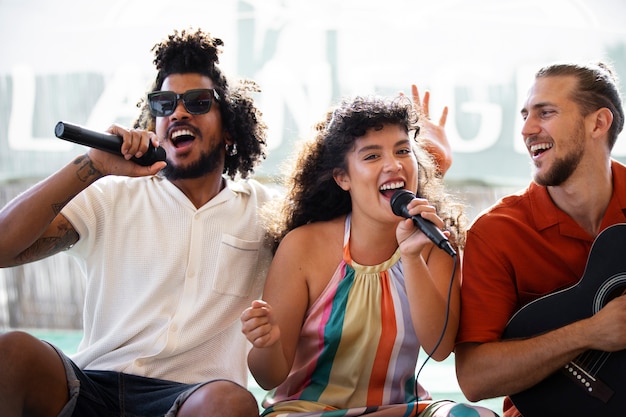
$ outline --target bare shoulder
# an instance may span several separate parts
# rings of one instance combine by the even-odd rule
[[[276,255],[277,267],[281,266],[295,272],[291,277],[300,276],[306,283],[309,296],[309,305],[316,299],[326,286],[343,257],[343,247],[344,217],[328,221],[309,224],[296,228],[286,235],[279,247]]]
[[[295,248],[299,251],[308,251],[311,255],[316,254],[324,255],[328,252],[335,250],[337,245],[341,248],[343,240],[343,217],[328,221],[311,223],[306,225],[301,226],[289,232],[281,242],[281,246]]]

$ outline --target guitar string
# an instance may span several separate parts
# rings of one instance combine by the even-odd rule
[[[572,361],[590,375],[595,377],[610,357],[610,352],[599,351],[595,350],[591,350],[585,352]],[[616,288],[624,284],[624,274],[619,274],[606,280],[603,286],[596,295],[594,303],[594,311],[598,311],[602,306],[606,305],[609,295],[615,292]],[[623,289],[621,295],[626,294],[626,289]]]
[[[579,366],[592,376],[596,376],[608,359],[611,353],[599,351],[587,351],[572,361]]]

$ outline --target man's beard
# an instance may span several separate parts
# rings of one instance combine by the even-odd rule
[[[574,149],[562,158],[555,160],[551,169],[542,176],[535,174],[534,179],[537,184],[544,186],[558,186],[564,183],[572,174],[575,171],[583,157],[584,151],[583,131],[582,126],[575,132]]]
[[[198,178],[202,176],[213,172],[219,169],[223,169],[222,162],[222,149],[216,147],[209,151],[201,154],[200,159],[184,167],[179,166],[175,166],[169,161],[167,161],[167,165],[161,172],[168,180],[172,181],[174,180]]]

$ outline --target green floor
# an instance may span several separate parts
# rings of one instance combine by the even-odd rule
[[[434,399],[448,399],[460,402],[467,402],[459,388],[455,376],[453,356],[442,362],[429,361],[424,368],[420,376],[420,382],[428,388]],[[32,334],[55,345],[66,353],[70,355],[75,351],[80,341],[81,335],[80,331],[60,331],[26,330]],[[502,399],[483,400],[477,403],[494,411],[500,414],[502,413]],[[256,383],[251,376],[249,388],[260,402],[265,392]]]

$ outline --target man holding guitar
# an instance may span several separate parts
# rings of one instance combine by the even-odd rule
[[[626,223],[626,167],[611,158],[610,153],[624,123],[624,114],[615,76],[607,63],[590,65],[557,64],[543,68],[537,73],[521,113],[524,120],[522,135],[532,161],[534,181],[521,193],[505,197],[478,217],[468,232],[463,265],[462,314],[455,355],[459,385],[470,401],[505,396],[504,416],[626,415],[626,385],[626,297],[622,296],[626,271],[626,226],[613,226]],[[598,284],[583,285],[588,276]],[[585,296],[591,301],[580,301]]]

